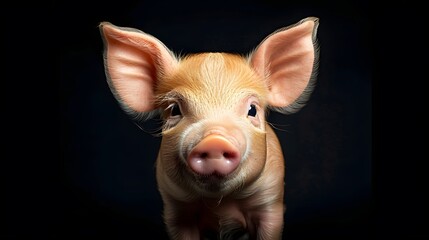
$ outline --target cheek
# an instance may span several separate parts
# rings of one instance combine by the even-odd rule
[[[261,131],[253,131],[250,135],[250,139],[247,151],[247,155],[246,158],[242,159],[242,163],[240,174],[247,182],[251,182],[258,178],[258,177],[262,172],[264,168],[266,160],[266,136],[265,132]]]
[[[172,178],[176,178],[178,173],[185,167],[179,156],[182,151],[180,144],[181,134],[183,130],[179,126],[175,127],[163,132],[163,134],[160,148],[158,160],[162,166],[164,173]]]
[[[161,147],[159,155],[159,159],[162,163],[163,167],[166,171],[167,175],[173,178],[177,178],[179,173],[181,175],[185,171],[187,171],[188,167],[187,160],[186,162],[187,155],[191,148],[198,142],[198,138],[194,135],[199,135],[200,131],[203,127],[203,122],[201,121],[193,123],[187,120],[187,118],[183,118],[177,125],[167,130],[163,131],[162,136],[162,140]]]

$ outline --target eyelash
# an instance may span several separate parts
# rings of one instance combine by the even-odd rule
[[[167,109],[170,109],[170,116],[175,117],[173,116],[178,116],[182,115],[180,107],[181,106],[177,103],[173,103],[169,105]]]

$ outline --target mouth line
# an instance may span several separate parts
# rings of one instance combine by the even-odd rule
[[[197,181],[202,183],[205,184],[210,184],[210,185],[214,184],[218,185],[227,180],[227,177],[224,175],[220,174],[216,172],[213,173],[208,175],[202,175],[196,176]]]
[[[216,192],[221,191],[224,187],[225,183],[229,180],[223,175],[221,175],[217,173],[213,173],[213,174],[201,176],[196,176],[195,180],[198,185],[203,189],[210,192]]]

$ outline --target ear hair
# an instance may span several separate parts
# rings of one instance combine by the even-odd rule
[[[314,60],[313,67],[310,79],[306,87],[303,92],[293,103],[288,106],[284,108],[274,107],[269,108],[284,114],[291,114],[295,113],[304,107],[308,101],[316,85],[319,69],[319,62],[320,48],[319,43],[317,39],[317,33],[319,22],[319,18],[311,18],[307,18],[302,20],[295,25],[298,25],[305,21],[310,19],[314,19],[315,26],[313,31],[312,38],[314,49]]]
[[[305,105],[314,89],[318,71],[319,46],[316,38],[319,19],[315,17],[308,17],[295,24],[279,29],[268,36],[248,55],[248,60],[254,69],[265,81],[270,92],[268,98],[269,104],[269,108],[284,114],[288,114],[295,113]]]

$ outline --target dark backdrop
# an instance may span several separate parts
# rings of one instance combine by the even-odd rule
[[[59,10],[63,15],[63,27],[67,30],[62,40],[61,63],[61,159],[63,166],[66,195],[63,236],[107,236],[144,238],[149,235],[166,237],[161,217],[162,206],[155,182],[154,165],[160,140],[149,133],[157,127],[156,121],[150,121],[142,125],[146,132],[139,129],[120,108],[107,86],[102,62],[102,42],[97,25],[102,21],[109,21],[116,25],[138,28],[157,37],[175,52],[184,54],[204,51],[249,52],[266,36],[277,29],[295,23],[308,16],[316,16],[320,18],[318,37],[320,45],[320,69],[317,85],[310,101],[302,111],[289,116],[271,113],[268,120],[284,130],[277,132],[281,141],[286,161],[286,190],[285,239],[296,239],[307,236],[345,237],[368,236],[371,225],[372,177],[371,146],[371,96],[372,64],[369,34],[369,17],[366,2],[346,3],[335,5],[322,5],[316,1],[303,3],[283,1],[235,2],[195,2],[188,4],[178,1],[166,3],[162,1],[136,1],[124,3],[104,3],[99,9],[89,11],[81,4],[64,4]]]
[[[15,146],[5,163],[4,215],[7,231],[1,233],[13,239],[23,236],[50,239],[79,239],[84,237],[118,239],[165,239],[166,235],[161,217],[162,205],[155,183],[154,164],[160,140],[149,133],[157,127],[157,120],[143,123],[144,131],[140,130],[119,107],[108,88],[105,78],[102,57],[103,48],[98,26],[101,21],[109,21],[117,25],[138,28],[157,37],[174,51],[182,54],[206,51],[249,52],[267,35],[277,29],[294,23],[308,16],[319,16],[320,69],[316,88],[308,104],[300,112],[287,116],[271,113],[268,120],[285,131],[278,131],[286,160],[286,205],[284,239],[299,239],[307,237],[326,237],[342,239],[365,239],[369,237],[416,236],[427,235],[424,227],[423,188],[413,183],[423,181],[415,160],[424,156],[424,145],[410,136],[407,131],[420,117],[421,110],[404,112],[410,108],[405,99],[410,81],[419,77],[415,72],[400,73],[401,67],[412,61],[414,67],[422,66],[409,55],[410,48],[423,45],[422,30],[404,16],[410,12],[402,7],[375,11],[367,1],[347,1],[332,3],[317,1],[203,1],[188,3],[184,1],[158,1],[88,2],[74,1],[58,4],[52,1],[53,11],[17,8],[2,15],[4,35],[7,41],[4,47],[12,53],[6,64],[17,68],[4,68],[17,75],[16,87],[3,89],[25,99],[25,106],[6,108],[11,112],[1,119],[19,123],[3,127],[13,133],[4,137]],[[42,59],[47,58],[55,65],[53,83],[45,80],[51,75]],[[27,16],[26,22],[16,27],[9,24]],[[423,94],[408,98],[414,103],[423,101]],[[411,14],[415,23],[425,15]],[[381,84],[385,71],[391,73],[386,81]],[[412,142],[412,151],[404,151],[406,144]],[[58,50],[51,59],[47,49]],[[396,79],[405,84],[384,84]],[[405,46],[401,40],[409,40],[408,35],[414,40]],[[51,128],[57,129],[52,137],[48,133]]]

